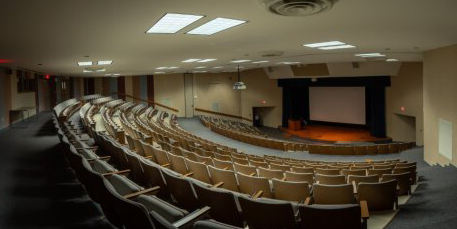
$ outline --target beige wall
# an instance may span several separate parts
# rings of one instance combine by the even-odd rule
[[[19,93],[17,91],[17,78],[16,71],[13,71],[13,73],[11,76],[11,93],[12,105],[12,109],[17,109],[23,107],[36,107],[35,94],[35,92]],[[36,110],[30,110],[30,115],[34,115],[36,112]],[[25,116],[27,116],[26,113]]]
[[[450,46],[426,52],[424,53],[424,74],[423,81],[424,85],[423,89],[424,113],[424,156],[427,163],[434,164],[438,163],[442,165],[451,163],[457,167],[457,78],[457,45]],[[452,162],[438,153],[438,121],[440,118],[453,123],[453,157]]]
[[[125,79],[125,94],[130,95],[134,96],[133,95],[133,76],[126,76]],[[126,101],[134,101],[131,98],[127,97],[126,96]]]
[[[241,91],[241,95],[242,117],[253,119],[252,112],[252,107],[265,107],[261,112],[261,116],[263,120],[263,125],[276,128],[282,124],[282,88],[277,86],[277,79],[270,79],[264,71],[263,69],[254,69],[243,72],[242,77],[242,81],[246,83],[247,89]]]
[[[423,94],[423,85],[422,81],[423,73],[422,62],[406,62],[401,64],[401,66],[397,76],[391,76],[391,87],[386,87],[386,121],[387,135],[395,141],[415,142],[419,146],[423,145],[423,102],[422,98]],[[401,107],[405,107],[405,111],[401,111]]]
[[[184,86],[184,81],[183,74],[171,74],[167,75],[154,75],[154,101],[166,105],[179,110],[179,113],[171,112],[175,114],[179,117],[185,117],[185,109]],[[129,94],[127,87],[127,77],[126,80],[126,94]],[[169,112],[169,110],[164,109],[164,110]],[[158,107],[156,108],[163,109]]]

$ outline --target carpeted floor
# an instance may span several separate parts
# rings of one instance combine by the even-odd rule
[[[450,166],[445,167],[437,166],[430,166],[423,161],[423,148],[418,147],[395,155],[345,156],[317,155],[311,155],[307,152],[299,153],[285,153],[282,151],[255,146],[241,142],[216,134],[201,124],[199,120],[195,118],[191,119],[181,118],[178,121],[182,128],[189,132],[201,137],[229,146],[240,149],[248,153],[260,155],[266,154],[271,155],[280,155],[303,159],[311,159],[333,161],[362,161],[368,158],[381,160],[401,158],[410,161],[416,161],[418,165],[419,180],[417,189],[410,199],[400,210],[396,217],[388,224],[387,229],[428,228],[438,229],[453,228],[457,228],[457,168]],[[277,131],[270,131],[275,134],[271,136],[279,135]]]
[[[25,128],[10,129],[0,133],[0,229],[58,228],[99,228],[103,229],[114,228],[105,219],[98,205],[89,199],[83,187],[75,178],[74,173],[69,167],[58,147],[59,140],[53,128],[51,113],[42,113],[32,118],[32,122]]]

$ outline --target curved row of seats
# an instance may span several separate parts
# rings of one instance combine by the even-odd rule
[[[259,130],[255,127],[251,125],[244,123],[236,121],[225,119],[207,116],[201,115],[198,117],[205,122],[202,123],[210,123],[221,128],[223,128],[235,130],[246,134],[255,135],[261,137],[268,137],[267,135]]]
[[[164,113],[153,109],[132,105],[129,109],[119,109],[122,127],[126,132],[126,146],[108,132],[89,132],[99,147],[94,151],[94,147],[86,144],[77,134],[71,133],[77,129],[66,123],[59,125],[67,131],[62,133],[70,142],[78,147],[68,146],[69,152],[78,154],[82,158],[94,162],[93,168],[115,170],[110,172],[102,170],[101,174],[114,172],[122,174],[129,170],[130,189],[136,185],[139,192],[147,192],[146,186],[159,191],[152,196],[136,198],[134,203],[126,201],[122,195],[111,199],[113,203],[118,203],[118,208],[114,207],[115,211],[124,211],[117,208],[148,209],[151,220],[163,224],[174,222],[168,215],[175,205],[189,211],[204,212],[205,207],[211,207],[208,217],[236,226],[243,226],[247,224],[252,228],[296,228],[314,225],[312,228],[326,224],[320,220],[336,214],[347,216],[347,220],[335,221],[333,225],[353,225],[349,228],[360,228],[365,225],[369,212],[365,209],[366,199],[370,199],[368,205],[372,210],[391,208],[396,205],[395,199],[401,179],[407,180],[406,185],[415,180],[408,170],[404,176],[391,173],[404,167],[411,167],[416,165],[398,161],[368,162],[330,162],[304,161],[275,157],[256,157],[225,149],[221,146],[206,148],[199,144],[190,145],[179,138],[164,138],[164,132],[169,136],[176,134],[187,137],[177,125],[172,115],[166,123]],[[131,228],[135,217],[133,209],[122,223],[124,227]],[[205,221],[195,224],[216,224],[208,228],[232,228],[213,221]],[[349,180],[352,176],[363,176],[375,183],[364,184],[363,181]],[[103,183],[118,184],[121,176],[115,174],[106,176],[117,177],[112,181],[103,180]],[[337,185],[325,185],[339,179],[331,176],[343,176],[344,181]],[[110,155],[108,163],[103,162],[103,158],[95,153],[105,152]],[[119,190],[125,191],[124,184],[107,191],[114,194]],[[376,173],[376,180],[369,176],[368,172],[383,169],[383,173]],[[306,200],[306,204],[295,204],[270,198],[287,199],[300,203]],[[347,193],[329,202],[321,201],[334,197],[336,193]],[[116,108],[103,112],[105,116],[114,115]],[[230,204],[237,206],[236,210],[227,212]],[[164,209],[156,207],[160,203],[164,205],[172,203]],[[279,216],[273,220],[267,217],[275,214]],[[116,122],[110,121],[107,125],[117,126]],[[339,204],[329,209],[329,203]],[[298,188],[296,192],[285,191],[294,188]],[[231,182],[225,177],[236,177]],[[146,129],[150,132],[142,133],[140,129]],[[379,193],[389,193],[392,195],[379,195]],[[157,202],[152,203],[148,202],[151,198]],[[292,178],[296,174],[305,176],[298,177]],[[301,180],[306,176],[309,182]],[[297,222],[296,213],[301,217]],[[104,106],[100,102],[99,111]],[[112,116],[102,121],[112,120]],[[269,198],[254,199],[260,196]],[[358,189],[354,189],[354,184],[358,185]],[[89,116],[95,113],[86,112]],[[82,116],[85,120],[91,117]],[[390,173],[385,170],[391,168]],[[258,213],[258,209],[265,210]],[[138,221],[142,216],[137,216]]]
[[[324,145],[299,143],[286,141],[244,133],[237,130],[226,127],[215,125],[207,119],[201,118],[202,123],[214,132],[239,141],[258,146],[286,151],[308,151],[312,154],[341,155],[372,155],[379,154],[398,153],[409,149],[413,147],[415,143],[395,143],[370,145],[352,146],[346,146]]]

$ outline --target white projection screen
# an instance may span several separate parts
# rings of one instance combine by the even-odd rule
[[[317,121],[331,122],[338,123],[357,124],[366,125],[365,95],[365,87],[309,87],[309,102],[310,120]]]

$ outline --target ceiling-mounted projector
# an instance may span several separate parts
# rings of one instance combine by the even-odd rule
[[[333,6],[338,0],[258,0],[267,10],[275,14],[286,16],[307,16],[316,14],[330,10]]]
[[[246,86],[244,82],[238,81],[240,82],[235,82],[233,86],[233,89],[236,90],[242,90],[246,89]]]

